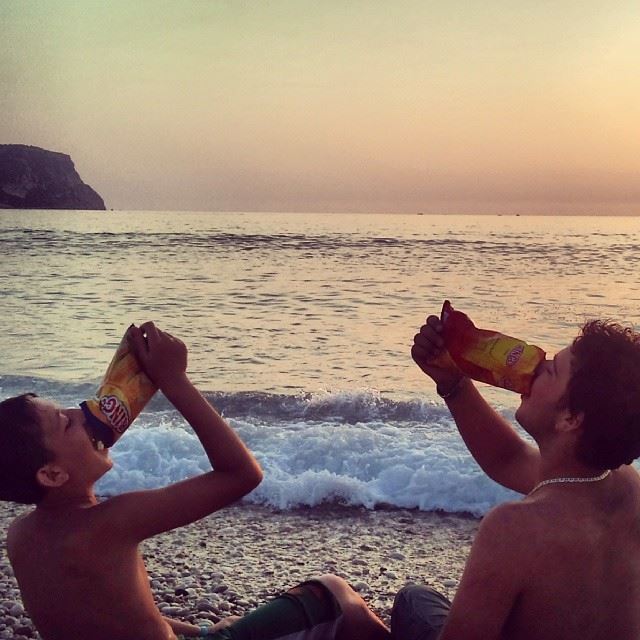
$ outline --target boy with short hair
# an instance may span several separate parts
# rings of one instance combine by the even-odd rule
[[[191,425],[208,456],[214,470],[161,489],[129,492],[99,503],[94,493],[94,483],[112,467],[108,449],[100,447],[87,430],[84,412],[79,408],[65,409],[29,393],[0,402],[0,499],[36,505],[36,509],[14,520],[8,531],[7,550],[27,611],[44,640],[72,640],[79,637],[97,640],[175,640],[179,636],[207,635],[214,640],[246,640],[250,638],[300,640],[338,639],[381,640],[388,637],[387,629],[343,579],[329,575],[300,584],[241,619],[232,616],[211,627],[200,627],[163,617],[155,605],[148,577],[138,546],[145,538],[194,522],[241,498],[259,484],[263,474],[256,460],[236,434],[191,383],[186,374],[187,350],[182,342],[149,323],[129,328],[134,354],[148,376]]]
[[[263,475],[258,464],[241,440],[195,388],[186,375],[187,349],[182,342],[149,323],[129,329],[135,353],[145,371],[193,428],[210,460],[214,470],[161,489],[132,492],[98,503],[93,484],[112,467],[109,450],[96,448],[87,431],[81,408],[65,409],[29,393],[0,403],[0,499],[36,505],[34,510],[16,519],[8,529],[7,550],[29,615],[44,639],[103,638],[175,639],[175,634],[199,635],[199,627],[163,618],[155,605],[138,545],[143,539],[193,522],[239,499],[259,484]]]

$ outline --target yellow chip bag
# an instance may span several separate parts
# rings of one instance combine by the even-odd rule
[[[116,352],[94,397],[83,402],[80,405],[85,415],[87,425],[92,439],[98,448],[112,446],[132,423],[157,390],[157,388],[141,368],[130,347],[128,330],[124,336]]]
[[[455,310],[447,299],[442,306],[441,319],[443,330],[442,334],[447,351],[460,370],[473,379],[523,394],[529,394],[538,365],[547,357],[545,351],[520,339],[508,336],[498,332],[476,328],[472,321],[463,313]]]

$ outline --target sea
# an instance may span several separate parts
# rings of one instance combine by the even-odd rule
[[[638,327],[640,318],[640,217],[573,217],[105,211],[52,211],[4,210],[0,214],[0,399],[30,390],[70,407],[93,395],[127,326],[150,320],[188,344],[190,378],[247,443],[264,469],[264,482],[244,500],[285,510],[336,503],[364,508],[408,508],[480,515],[500,502],[518,497],[487,478],[469,455],[443,402],[436,396],[433,383],[410,360],[413,337],[429,314],[438,314],[445,299],[469,315],[476,325],[524,338],[552,353],[568,344],[588,318],[607,318]],[[208,470],[208,461],[191,428],[159,393],[111,451],[115,466],[96,486],[100,496],[162,486]],[[519,402],[517,394],[481,385],[485,397],[510,421]]]

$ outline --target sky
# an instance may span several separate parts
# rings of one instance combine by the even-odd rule
[[[640,215],[640,6],[637,1],[547,0],[254,0],[124,0],[0,0],[0,143],[28,144],[70,154],[83,180],[99,191],[109,208],[214,211],[382,212]]]

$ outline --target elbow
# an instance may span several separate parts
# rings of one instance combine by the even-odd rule
[[[246,482],[246,493],[250,492],[254,489],[262,482],[264,475],[262,469],[258,463],[258,462],[254,460],[253,464],[248,468],[244,478]]]
[[[262,481],[264,477],[264,474],[262,469],[258,463],[256,463],[255,468],[254,483],[253,488],[256,488]]]

